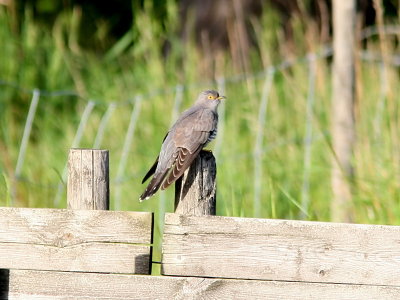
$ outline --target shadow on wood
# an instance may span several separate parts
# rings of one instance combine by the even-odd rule
[[[8,299],[9,289],[9,277],[10,271],[7,269],[0,269],[0,299]]]
[[[216,163],[212,152],[208,151],[202,150],[190,167],[181,178],[176,181],[175,188],[175,213],[189,215],[216,215]]]

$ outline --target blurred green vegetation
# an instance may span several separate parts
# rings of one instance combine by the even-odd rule
[[[175,1],[166,1],[163,22],[159,22],[152,3],[143,1],[141,10],[135,13],[131,30],[127,31],[114,44],[107,41],[108,24],[99,22],[93,29],[91,38],[104,45],[99,52],[86,50],[81,44],[82,10],[76,8],[59,13],[51,28],[35,21],[33,9],[25,9],[17,29],[12,13],[0,5],[0,81],[0,206],[53,207],[68,153],[83,111],[89,100],[96,101],[79,147],[92,147],[100,123],[110,103],[116,102],[117,106],[110,119],[101,148],[110,149],[111,202],[113,208],[117,189],[121,192],[121,210],[158,211],[164,204],[167,211],[173,210],[173,188],[141,204],[137,198],[145,187],[139,183],[157,155],[164,135],[171,122],[177,85],[184,85],[183,101],[178,111],[188,108],[201,90],[218,87],[217,78],[225,78],[226,97],[223,145],[217,159],[218,173],[218,195],[217,214],[232,216],[253,216],[254,180],[254,149],[258,127],[258,114],[265,77],[262,72],[269,66],[285,60],[281,54],[286,46],[279,25],[277,11],[265,9],[262,18],[253,20],[251,26],[257,45],[249,50],[249,66],[246,74],[233,61],[229,50],[219,52],[209,61],[192,37],[184,42],[178,35],[178,8]],[[330,184],[331,163],[333,156],[330,144],[331,71],[329,58],[318,57],[316,61],[315,90],[312,121],[305,118],[309,88],[309,65],[307,59],[302,59],[290,66],[276,72],[269,98],[265,122],[263,151],[260,163],[262,167],[262,208],[258,215],[266,217],[298,219],[305,171],[310,173],[308,179],[310,204],[307,210],[307,219],[328,221],[331,195]],[[354,183],[354,221],[362,223],[400,224],[399,183],[400,146],[398,142],[398,114],[399,76],[396,67],[388,67],[386,80],[380,83],[382,68],[380,64],[359,60],[357,62],[357,141],[355,157],[356,177]],[[316,34],[316,25],[308,20],[293,18],[293,43],[298,57],[305,57],[308,52],[321,53],[322,45]],[[14,173],[26,118],[34,87],[42,91],[28,146],[21,177],[16,179]],[[140,113],[123,178],[117,181],[116,174],[132,110],[135,105],[135,95],[143,95]],[[313,133],[311,148],[311,168],[306,171],[304,165],[304,136],[307,122],[311,122]],[[365,49],[379,53],[379,39],[365,41]],[[54,95],[52,91],[71,91],[68,95]],[[65,207],[65,189],[62,200],[58,207]],[[164,54],[166,40],[169,44],[168,55]],[[387,93],[382,91],[384,83],[388,85]],[[389,53],[395,53],[399,50],[393,46]]]

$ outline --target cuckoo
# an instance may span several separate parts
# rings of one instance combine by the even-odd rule
[[[218,92],[213,90],[206,90],[200,94],[192,107],[183,112],[167,133],[163,141],[159,155],[153,165],[144,177],[141,183],[144,183],[147,179],[153,175],[152,179],[139,199],[142,201],[148,199],[160,189],[165,189],[182,176],[185,171],[192,163],[204,146],[206,146],[210,141],[216,137],[218,118],[217,108],[224,96],[220,96]]]

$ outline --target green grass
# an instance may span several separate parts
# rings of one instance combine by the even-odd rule
[[[226,79],[225,127],[222,147],[218,157],[218,196],[217,213],[221,215],[253,217],[254,177],[254,165],[253,156],[261,92],[265,76],[255,76],[268,65],[282,61],[278,28],[271,20],[277,17],[270,13],[258,24],[253,24],[260,53],[254,50],[250,55],[251,75],[235,79],[241,73],[233,63],[228,52],[218,54],[213,63],[218,67],[216,71],[209,70],[193,42],[183,43],[173,34],[177,22],[175,5],[169,4],[171,34],[166,36],[148,14],[137,15],[136,21],[141,24],[141,31],[132,30],[104,55],[84,51],[77,45],[76,29],[80,16],[74,11],[60,17],[52,31],[45,30],[35,23],[27,11],[19,36],[13,31],[12,20],[4,9],[0,6],[0,37],[3,42],[0,53],[0,69],[1,79],[13,83],[0,85],[0,206],[9,206],[14,195],[14,206],[52,207],[68,153],[83,111],[89,99],[95,100],[96,104],[87,124],[80,147],[92,147],[102,117],[111,102],[116,102],[117,106],[106,129],[102,147],[110,150],[111,196],[112,208],[116,189],[121,189],[121,206],[122,210],[153,211],[158,215],[161,199],[159,195],[143,203],[137,201],[144,187],[140,181],[157,156],[163,137],[171,122],[176,85],[184,84],[184,96],[180,111],[190,106],[198,93],[204,89],[218,87],[215,79],[223,75]],[[357,81],[359,97],[357,108],[357,140],[354,163],[357,174],[354,183],[354,221],[362,223],[400,224],[399,185],[398,101],[399,87],[399,74],[392,71],[389,83],[390,92],[385,99],[380,100],[379,64],[359,61]],[[299,218],[304,169],[304,144],[308,83],[308,65],[304,60],[286,69],[277,71],[269,99],[264,134],[264,151],[260,163],[262,167],[261,216],[265,218]],[[310,205],[306,213],[310,220],[329,221],[331,196],[330,182],[332,154],[330,143],[331,82],[330,65],[328,59],[318,58],[317,63],[315,94],[312,124],[313,136],[309,182]],[[41,96],[25,159],[22,178],[14,180],[14,171],[33,88],[49,91],[70,90],[77,94],[67,96],[45,95]],[[141,109],[123,178],[120,182],[115,182],[117,169],[134,102],[134,96],[143,94]],[[319,49],[321,45],[309,38],[311,29],[303,22],[296,27],[295,38],[299,57],[306,55],[306,51]],[[164,193],[167,212],[173,210],[173,190],[169,189]],[[172,46],[169,56],[164,57],[160,51],[164,38],[169,38]],[[366,47],[371,50],[379,49],[372,41]],[[66,207],[65,193],[59,207]],[[101,35],[105,28],[100,28],[95,34]],[[267,26],[272,30],[261,30]]]
[[[14,33],[12,20],[4,8],[0,7],[0,38],[3,42],[0,48],[0,59],[0,79],[12,83],[0,85],[0,206],[55,207],[54,201],[66,162],[67,156],[83,112],[89,100],[94,100],[96,104],[86,126],[80,147],[92,147],[102,118],[111,101],[117,104],[106,128],[101,148],[110,149],[111,207],[115,207],[115,193],[120,189],[122,210],[153,211],[156,215],[154,262],[159,260],[162,211],[162,200],[168,212],[173,210],[173,188],[169,189],[142,203],[137,199],[145,187],[139,183],[157,155],[163,138],[171,122],[176,85],[184,84],[181,111],[189,106],[201,90],[218,87],[215,78],[226,77],[226,95],[224,128],[223,143],[217,162],[217,182],[218,186],[217,215],[253,217],[254,179],[254,150],[260,101],[265,76],[254,76],[273,63],[277,65],[283,60],[280,36],[274,13],[270,12],[258,23],[253,24],[260,52],[250,52],[251,75],[245,77],[231,59],[229,53],[220,53],[211,64],[217,66],[217,71],[210,70],[193,42],[183,43],[173,34],[177,22],[175,5],[170,4],[169,36],[165,36],[148,14],[139,15],[136,20],[143,30],[129,32],[105,55],[84,51],[76,45],[79,14],[75,11],[60,17],[52,31],[45,30],[33,21],[28,10],[19,34]],[[357,139],[354,162],[356,173],[353,202],[354,221],[360,223],[400,224],[399,185],[399,172],[400,146],[398,140],[398,113],[399,75],[391,68],[388,95],[381,96],[380,65],[358,60],[357,87]],[[302,191],[304,172],[304,141],[309,73],[307,61],[301,60],[290,67],[276,72],[268,103],[265,122],[263,151],[260,163],[262,167],[261,217],[298,219],[301,212]],[[332,153],[330,141],[331,86],[330,61],[320,57],[317,62],[312,125],[311,166],[309,172],[309,192],[310,204],[305,214],[309,220],[329,221],[332,195],[330,184]],[[15,179],[14,173],[24,126],[34,88],[50,92],[63,90],[73,91],[74,95],[55,95],[43,94],[40,99],[28,146],[21,178]],[[122,180],[116,182],[117,170],[135,98],[139,94],[143,95],[140,113]],[[304,57],[307,51],[318,50],[322,45],[309,39],[312,27],[296,19],[295,39],[298,57]],[[164,38],[168,38],[172,45],[169,57],[164,57],[160,52]],[[369,42],[366,48],[372,51],[379,49],[377,43]],[[65,191],[58,207],[66,207]],[[105,29],[100,27],[96,35],[101,35]],[[208,148],[214,149],[215,141]]]

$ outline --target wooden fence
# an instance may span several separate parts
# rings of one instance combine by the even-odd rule
[[[123,212],[100,210],[87,210],[95,207],[108,208],[107,152],[72,150],[70,156],[68,198],[68,209],[0,208],[0,296],[5,299],[303,299],[400,299],[400,226],[366,225],[192,215],[184,212],[180,214],[166,214],[162,246],[162,276],[150,276],[152,256],[153,214],[145,212]],[[196,182],[189,174],[179,184],[177,199],[182,199],[181,193],[188,181]],[[201,196],[201,200],[215,201],[215,185]],[[201,173],[205,163],[213,164],[207,153],[198,159],[206,159],[200,168],[195,167],[188,172]],[[198,176],[214,176],[216,172],[206,172]],[[202,183],[211,181],[203,177]]]

